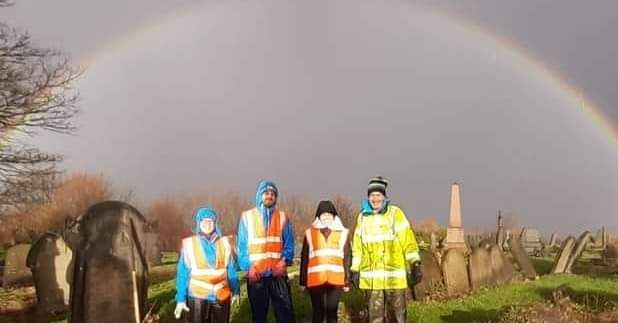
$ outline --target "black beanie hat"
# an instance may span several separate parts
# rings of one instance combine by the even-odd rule
[[[384,195],[386,196],[386,189],[388,185],[388,181],[384,178],[380,176],[379,176],[372,178],[369,182],[368,187],[368,191],[367,195],[369,195],[373,192],[380,192]]]
[[[338,214],[334,205],[331,201],[327,200],[324,200],[320,201],[317,208],[315,218],[319,217],[322,213],[330,213],[334,215],[335,216],[339,215]]]

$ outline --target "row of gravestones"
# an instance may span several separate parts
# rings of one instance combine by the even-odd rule
[[[548,243],[546,245],[541,238],[541,234],[537,229],[531,228],[523,228],[520,234],[520,239],[525,250],[530,254],[540,254],[558,247],[559,243],[556,233],[552,234]],[[585,245],[585,250],[595,252],[603,252],[607,246],[608,237],[604,226],[598,230],[594,236],[590,235]],[[565,240],[563,244],[567,241]]]
[[[505,254],[499,246],[495,244],[484,247],[474,247],[467,258],[463,249],[450,249],[439,255],[440,262],[434,253],[427,251],[421,251],[421,259],[423,279],[414,289],[414,297],[419,300],[430,298],[434,295],[456,296],[485,287],[496,286],[526,277],[530,279],[536,278],[537,274],[530,260],[517,239],[509,239],[511,246],[511,257],[521,271],[517,270],[510,257]]]
[[[37,311],[48,313],[65,312],[70,303],[72,322],[122,322],[135,321],[135,315],[143,316],[148,284],[148,267],[160,263],[160,255],[156,234],[151,232],[143,216],[133,207],[123,202],[107,201],[92,206],[66,230],[67,244],[61,235],[48,233],[39,238],[32,246],[25,244],[17,245],[7,250],[3,279],[3,287],[28,284],[34,281],[37,295]]]

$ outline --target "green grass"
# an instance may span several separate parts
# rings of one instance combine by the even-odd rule
[[[408,322],[466,322],[496,320],[500,318],[501,314],[512,306],[525,305],[546,300],[551,296],[551,292],[561,285],[566,284],[575,291],[574,301],[580,304],[585,305],[593,309],[614,310],[618,308],[618,279],[609,277],[604,278],[569,275],[547,275],[536,281],[516,283],[481,291],[473,295],[443,302],[431,302],[426,304],[414,303],[408,307]]]
[[[499,319],[503,314],[514,306],[522,306],[545,301],[558,286],[566,284],[574,291],[573,300],[591,310],[618,310],[618,269],[602,268],[591,263],[581,262],[574,269],[579,275],[544,275],[537,281],[514,283],[490,289],[485,289],[471,295],[446,301],[433,301],[426,303],[411,302],[408,309],[408,322],[485,322]],[[156,304],[155,310],[161,317],[161,323],[180,322],[173,318],[175,287],[174,274],[175,264],[169,260],[165,265],[154,268],[148,295],[150,306]],[[299,322],[310,321],[312,311],[309,297],[299,290],[297,276],[291,282],[295,315]],[[357,315],[366,308],[362,295],[359,291],[344,294],[340,305],[341,311]],[[232,322],[251,322],[250,306],[246,297],[245,284],[241,284],[241,303],[232,308]],[[551,268],[552,258],[534,258],[533,262],[539,273],[546,274]],[[0,323],[29,322],[23,318],[0,317]],[[299,269],[293,266],[289,272],[294,272]],[[346,315],[343,322],[348,322],[350,318]],[[275,322],[271,310],[270,321]]]

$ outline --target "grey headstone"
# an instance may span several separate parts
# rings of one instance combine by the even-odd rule
[[[551,273],[565,273],[568,262],[573,250],[575,243],[575,239],[570,235],[562,244],[560,248],[560,252],[556,256],[552,269]]]
[[[146,242],[145,240],[146,257],[148,262],[150,266],[156,266],[161,265],[162,259],[161,250],[159,240],[159,234],[154,232],[149,232],[144,235]]]
[[[430,249],[433,253],[434,252],[438,250],[438,244],[437,237],[435,233],[436,232],[431,232],[430,235]]]
[[[512,264],[506,256],[498,245],[494,245],[490,247],[489,252],[491,264],[492,276],[493,282],[496,284],[501,284],[509,282],[513,279],[514,275],[514,269]]]
[[[592,242],[594,243],[588,243],[588,248],[586,249],[590,249],[594,251],[601,251],[605,249],[607,245],[605,227],[603,226],[602,228],[598,230]]]
[[[414,286],[414,297],[418,300],[430,298],[433,294],[444,292],[444,285],[441,270],[437,260],[431,252],[420,250],[421,264],[421,268],[423,276],[421,282]]]
[[[612,266],[618,266],[618,244],[613,243],[615,244],[609,243],[603,253],[603,260],[607,265]]]
[[[71,311],[69,323],[114,323],[135,321],[135,313],[142,319],[146,311],[148,284],[148,264],[144,247],[146,222],[142,214],[132,206],[120,201],[106,201],[91,206],[79,220],[79,230],[81,245],[75,252],[75,263],[71,288]]]
[[[557,244],[557,235],[556,233],[552,233],[548,246],[550,248],[552,248],[556,246]]]
[[[458,249],[448,249],[442,259],[442,272],[446,289],[449,296],[452,296],[468,292],[470,289],[469,284],[467,264],[462,250]]]
[[[477,290],[483,287],[485,287],[493,284],[492,273],[492,269],[490,257],[489,252],[486,248],[482,247],[478,247],[473,249],[470,255],[469,260],[469,274],[471,287],[473,290]]]
[[[492,236],[488,236],[490,237],[486,237],[479,241],[478,246],[478,247],[485,248],[489,248],[490,246],[495,244],[496,238]]]
[[[499,210],[498,217],[498,222],[495,243],[502,249],[504,245],[505,241],[505,231],[503,223],[503,219],[500,211]]]
[[[55,234],[47,233],[37,240],[33,245],[28,255],[27,264],[33,274],[36,289],[37,299],[37,310],[46,313],[61,313],[68,309],[70,289],[69,279],[72,272],[72,252],[61,237]]]
[[[3,287],[10,287],[20,285],[30,285],[33,283],[32,274],[26,264],[26,259],[31,246],[30,244],[18,244],[8,249],[6,255],[3,276]]]
[[[575,262],[581,255],[586,247],[586,245],[590,242],[591,238],[590,232],[586,231],[585,232],[581,234],[579,238],[578,238],[573,251],[569,259],[564,272],[571,273],[572,267]]]
[[[529,279],[534,279],[538,276],[535,270],[529,257],[523,248],[518,238],[514,235],[512,235],[509,240],[509,248],[512,255],[514,259],[521,269],[525,277]]]
[[[520,237],[521,244],[524,249],[528,254],[532,254],[540,252],[543,248],[543,244],[541,238],[540,232],[536,229],[532,228],[523,228]]]

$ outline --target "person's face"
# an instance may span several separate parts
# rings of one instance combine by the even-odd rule
[[[276,201],[276,197],[275,193],[271,190],[266,190],[262,195],[262,202],[265,207],[269,208],[275,205]]]
[[[213,220],[211,219],[205,219],[200,222],[200,229],[202,233],[207,235],[211,234],[214,230],[215,228],[215,224]]]
[[[320,215],[320,220],[325,226],[329,226],[332,224],[334,219],[334,215],[330,213],[326,212]]]
[[[372,192],[369,196],[369,201],[373,209],[376,210],[380,209],[383,205],[385,198],[385,196],[380,192]]]

